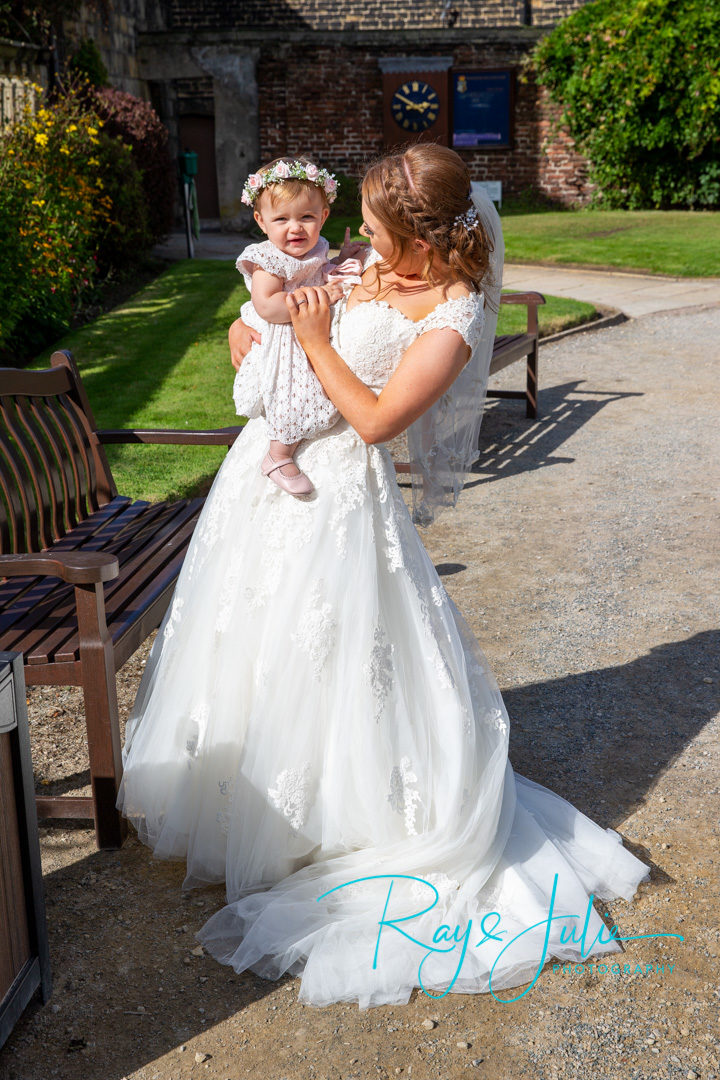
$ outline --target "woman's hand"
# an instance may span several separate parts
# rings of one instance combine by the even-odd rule
[[[288,294],[286,300],[295,334],[301,346],[312,363],[312,351],[329,343],[331,319],[330,302],[326,289],[322,287],[305,287]]]
[[[261,339],[260,333],[250,327],[239,318],[231,324],[228,333],[228,338],[232,364],[237,372],[240,368],[243,360],[254,343],[260,343]]]

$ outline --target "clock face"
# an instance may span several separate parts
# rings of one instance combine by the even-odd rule
[[[429,128],[438,118],[440,103],[437,92],[425,82],[416,80],[410,80],[400,85],[393,95],[390,104],[391,115],[400,128],[408,132],[421,132]]]

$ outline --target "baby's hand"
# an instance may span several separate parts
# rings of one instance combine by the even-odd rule
[[[352,241],[350,238],[351,234],[348,226],[345,233],[343,245],[337,258],[337,262],[341,263],[345,260],[359,260],[362,266],[365,257],[371,245],[368,241]]]
[[[363,271],[362,263],[358,259],[348,258],[334,265],[328,265],[328,281],[334,281],[346,278],[354,277],[359,279]]]
[[[336,303],[343,295],[343,289],[340,282],[330,281],[322,287],[328,297],[330,304]]]

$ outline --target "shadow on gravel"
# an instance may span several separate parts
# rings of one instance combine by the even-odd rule
[[[685,640],[661,644],[629,663],[502,691],[511,721],[510,759],[517,772],[553,789],[606,827],[623,820],[642,801],[654,782],[720,709],[720,682],[717,659],[720,652],[720,630],[707,630]]]
[[[202,1035],[232,1017],[242,1027],[244,1008],[274,992],[292,977],[270,982],[247,972],[240,976],[208,957],[192,953],[198,944],[193,935],[224,901],[224,888],[217,886],[182,895],[184,863],[154,860],[133,834],[120,850],[97,851],[44,877],[53,979],[53,996],[44,1007],[36,995],[0,1054],[0,1078],[13,1080],[122,1080],[168,1053],[177,1054],[176,1062],[153,1071],[164,1076],[187,1076],[198,1069],[194,1055],[203,1049]],[[235,1035],[239,1066],[242,1062],[243,1034]]]
[[[536,420],[525,420],[522,403],[490,399],[486,408],[480,433],[480,457],[473,467],[472,474],[483,474],[476,479],[469,479],[465,487],[469,488],[501,478],[558,464],[572,462],[574,458],[557,454],[564,442],[608,405],[625,398],[644,396],[640,393],[580,389],[583,379],[551,387],[540,392],[539,399],[540,418]]]

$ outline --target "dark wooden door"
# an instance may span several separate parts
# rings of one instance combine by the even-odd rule
[[[216,163],[215,158],[215,126],[214,117],[209,115],[187,115],[179,118],[180,151],[191,150],[198,154],[198,172],[196,180],[199,214],[200,218],[213,219],[219,218],[219,208]]]

